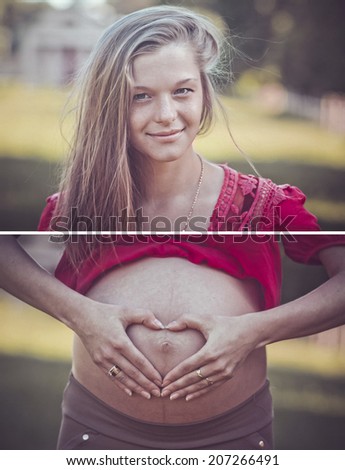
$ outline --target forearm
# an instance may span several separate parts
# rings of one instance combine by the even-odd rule
[[[75,331],[80,338],[95,364],[106,373],[115,363],[120,369],[121,379],[116,381],[117,385],[130,395],[134,392],[139,393],[146,398],[150,398],[151,393],[158,397],[160,393],[156,383],[161,384],[161,377],[159,373],[141,352],[134,347],[126,334],[126,329],[129,324],[136,323],[142,324],[156,330],[163,328],[150,310],[138,309],[127,309],[116,305],[100,303],[74,291],[63,284],[41,267],[24,251],[13,237],[3,235],[0,239],[0,286],[18,298],[56,318]]]
[[[345,271],[343,270],[335,275],[330,279],[319,287],[306,295],[298,299],[267,311],[248,315],[252,318],[247,319],[252,322],[257,338],[258,347],[283,340],[311,335],[319,332],[339,326],[345,323]]]
[[[186,328],[195,328],[202,332],[207,340],[205,346],[195,354],[178,365],[168,373],[164,380],[162,393],[166,396],[184,397],[188,400],[196,398],[209,392],[231,378],[253,350],[278,341],[309,335],[338,326],[345,323],[345,247],[329,247],[319,252],[319,259],[324,266],[330,278],[327,282],[305,296],[281,306],[264,311],[250,313],[238,316],[216,316],[208,315],[203,318],[199,316],[183,315],[166,327],[173,331],[181,331]],[[196,379],[195,371],[202,367],[202,375],[212,381],[212,385]]]
[[[39,265],[23,250],[14,237],[10,236],[2,236],[0,239],[0,287],[16,297],[61,321],[69,327],[75,329],[76,318],[80,318],[80,313],[77,315],[76,309],[82,311],[83,304],[87,299],[66,286],[49,273]]]

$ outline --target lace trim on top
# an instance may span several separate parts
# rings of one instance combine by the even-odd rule
[[[274,211],[274,207],[287,198],[283,190],[284,186],[278,186],[270,180],[252,175],[241,174],[225,165],[222,165],[225,173],[223,185],[217,202],[212,215],[209,231],[230,230],[242,231],[250,228],[254,221],[256,226],[262,216],[266,216],[273,224]]]
[[[218,230],[222,220],[224,220],[229,211],[229,207],[233,207],[233,201],[236,193],[235,188],[237,185],[238,173],[232,170],[225,165],[221,165],[224,171],[224,178],[221,190],[210,220],[210,225],[209,230]]]
[[[208,230],[211,231],[239,231],[251,229],[258,229],[258,223],[261,217],[266,216],[272,224],[274,223],[275,211],[273,209],[288,197],[283,190],[289,185],[284,185],[278,186],[268,179],[239,173],[235,170],[225,165],[221,165],[224,171],[224,178],[221,190],[212,214]],[[41,217],[39,230],[50,230],[50,223],[59,195],[57,192],[48,198],[48,203]],[[267,225],[260,230],[268,230]]]

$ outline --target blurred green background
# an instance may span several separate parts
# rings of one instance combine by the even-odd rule
[[[70,91],[68,82],[71,69],[60,68],[66,74],[58,83],[45,77],[46,67],[38,65],[37,74],[27,76],[23,61],[35,64],[34,57],[23,57],[28,35],[39,24],[49,30],[47,38],[59,22],[72,28],[84,23],[86,14],[90,26],[96,20],[103,27],[113,15],[125,13],[150,4],[165,3],[182,5],[200,10],[230,28],[236,49],[232,61],[234,81],[232,88],[224,90],[222,100],[229,115],[231,130],[237,144],[251,158],[259,173],[278,182],[298,185],[308,196],[307,207],[317,215],[324,230],[345,230],[345,118],[344,93],[345,57],[343,53],[345,8],[343,0],[316,3],[309,0],[223,0],[165,2],[153,1],[115,0],[92,6],[92,1],[76,2],[71,10],[53,10],[47,2],[0,1],[0,230],[35,230],[46,197],[57,189],[60,166],[67,151],[72,122],[70,116],[62,122],[64,106]],[[2,292],[0,296],[0,449],[35,449],[54,448],[59,424],[61,394],[69,372],[71,334],[65,327]],[[276,411],[275,432],[277,449],[345,449],[345,335],[343,327],[311,338],[284,342],[269,347],[269,372]],[[210,160],[228,163],[240,171],[253,172],[228,135],[221,120],[208,136],[200,138],[197,143],[198,151]],[[321,283],[326,278],[322,268],[300,266],[284,258],[284,279],[283,302],[294,299]],[[51,262],[45,248],[28,239],[24,243],[44,262]],[[55,1],[57,7],[69,3]],[[67,49],[67,57],[71,58],[71,49]]]
[[[345,7],[343,0],[331,0],[327,2],[312,2],[308,0],[183,0],[179,1],[137,0],[34,1],[0,0],[0,198],[0,230],[35,230],[46,197],[57,189],[61,163],[68,149],[72,120],[70,115],[62,122],[64,107],[70,89],[68,84],[87,55],[87,50],[93,45],[92,36],[98,36],[104,27],[120,15],[146,6],[162,3],[190,7],[208,15],[221,27],[228,27],[232,36],[233,49],[231,55],[232,87],[223,89],[223,101],[229,116],[231,130],[237,144],[251,159],[260,173],[278,183],[288,183],[298,185],[308,196],[307,207],[318,215],[323,230],[345,230],[345,82],[344,33]],[[238,170],[253,172],[230,138],[223,123],[219,121],[209,135],[198,140],[197,148],[206,158],[218,162],[227,162]],[[52,3],[61,8],[53,10]]]

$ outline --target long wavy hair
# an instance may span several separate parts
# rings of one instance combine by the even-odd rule
[[[145,175],[149,170],[147,160],[141,161],[140,156],[131,152],[129,141],[129,115],[131,104],[131,83],[133,62],[139,55],[152,52],[171,43],[186,44],[192,47],[199,68],[203,90],[203,108],[199,133],[205,133],[212,125],[219,84],[224,82],[225,69],[222,63],[224,38],[219,28],[215,27],[207,18],[184,8],[162,6],[143,9],[121,18],[107,29],[99,40],[76,81],[75,90],[77,94],[75,131],[64,170],[60,188],[60,198],[55,215],[63,215],[69,219],[69,230],[75,230],[77,221],[84,220],[89,230],[114,230],[119,228],[113,223],[121,213],[133,217],[145,192]],[[122,230],[129,229],[123,225]]]
[[[215,106],[218,102],[219,87],[229,81],[230,73],[229,59],[231,48],[228,37],[206,17],[181,7],[159,6],[136,11],[121,18],[105,30],[75,81],[73,95],[75,99],[75,127],[68,157],[64,166],[60,187],[60,196],[54,215],[58,219],[63,216],[70,231],[83,230],[96,231],[135,230],[135,225],[126,224],[126,220],[134,220],[136,210],[140,207],[145,191],[146,176],[150,170],[147,160],[143,160],[130,149],[129,116],[131,105],[131,88],[133,61],[140,55],[152,52],[172,43],[187,45],[192,48],[199,69],[203,92],[203,105],[199,133],[206,133],[213,123]],[[74,245],[75,250],[79,255],[71,258],[78,259],[82,250]]]

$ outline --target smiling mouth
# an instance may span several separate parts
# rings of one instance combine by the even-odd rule
[[[161,132],[155,133],[148,133],[149,136],[153,137],[162,138],[166,138],[173,137],[177,136],[182,133],[184,129],[177,129],[179,130],[174,130]]]

